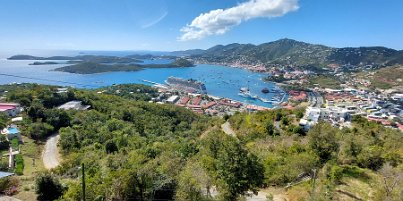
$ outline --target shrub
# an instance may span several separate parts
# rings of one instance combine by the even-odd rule
[[[1,192],[7,195],[15,195],[13,194],[17,193],[18,188],[17,188],[19,184],[19,180],[15,177],[6,177],[8,178],[4,178],[0,179],[0,192]]]
[[[14,150],[18,150],[19,146],[19,142],[18,138],[14,137],[11,141],[11,146],[13,149]]]
[[[58,180],[48,173],[43,173],[37,177],[35,181],[36,187],[36,192],[38,195],[37,199],[40,200],[55,200],[62,196],[64,190],[62,186]]]
[[[21,154],[17,154],[15,157],[15,172],[17,175],[21,175],[23,174],[24,166],[24,162],[23,158]]]

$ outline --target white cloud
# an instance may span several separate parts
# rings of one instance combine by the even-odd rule
[[[226,9],[221,9],[213,10],[207,13],[203,13],[199,16],[195,18],[192,22],[181,29],[182,34],[179,38],[180,41],[185,41],[201,39],[211,35],[220,35],[225,33],[233,27],[238,25],[245,21],[255,18],[260,18],[264,17],[269,18],[283,16],[289,12],[297,10],[299,8],[298,4],[298,0],[250,0],[248,1],[237,5],[237,6]]]

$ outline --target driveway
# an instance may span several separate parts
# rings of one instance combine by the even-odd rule
[[[57,144],[60,138],[60,136],[58,133],[49,137],[46,142],[43,152],[42,157],[44,165],[46,169],[51,169],[57,167],[60,163],[60,156],[58,151]]]

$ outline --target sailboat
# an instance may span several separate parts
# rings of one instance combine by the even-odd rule
[[[259,97],[256,95],[251,95],[249,88],[249,80],[248,83],[248,87],[244,87],[240,88],[240,90],[238,94],[240,96],[247,98],[253,99],[257,99]]]

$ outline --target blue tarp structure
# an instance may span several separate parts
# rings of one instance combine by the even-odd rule
[[[0,171],[0,179],[3,178],[8,177],[14,175],[14,173]]]

